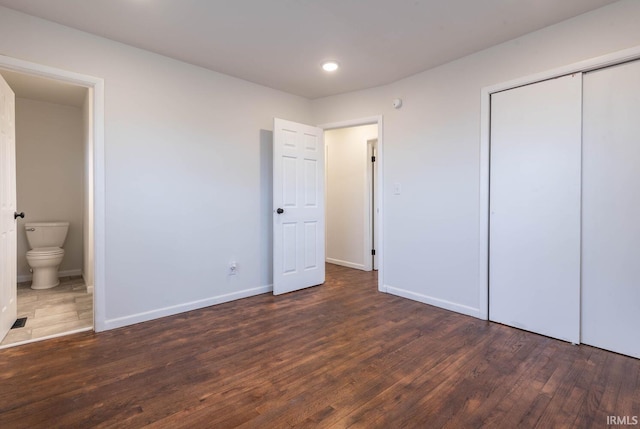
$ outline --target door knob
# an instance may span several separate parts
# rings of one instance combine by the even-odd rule
[[[285,213],[283,212],[285,211],[281,208],[279,208],[275,211],[279,214]]]
[[[25,216],[24,212],[17,213],[19,212],[14,212],[14,219],[17,219],[18,217],[22,218],[26,217]]]

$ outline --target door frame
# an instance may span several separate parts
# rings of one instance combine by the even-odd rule
[[[94,240],[93,244],[94,260],[94,315],[93,330],[97,332],[106,330],[105,297],[105,163],[104,136],[104,80],[101,78],[73,72],[5,56],[0,54],[0,67],[12,71],[56,80],[88,88],[92,95],[92,114],[90,127],[93,138],[93,184],[94,202],[93,206]]]
[[[378,219],[377,226],[375,233],[378,238],[377,242],[376,255],[378,258],[378,290],[382,292],[387,292],[384,283],[384,263],[383,259],[384,251],[383,217],[384,197],[384,177],[383,173],[384,169],[383,158],[384,149],[383,140],[383,115],[375,116],[329,123],[317,125],[325,131],[334,129],[347,128],[364,125],[369,125],[376,124],[378,128],[377,132],[378,138],[376,163],[380,163],[377,166],[377,175],[376,179],[378,184],[375,197],[377,201],[378,212],[377,215]]]
[[[490,146],[490,135],[491,121],[490,117],[491,103],[491,94],[575,73],[582,73],[635,60],[640,59],[640,45],[629,49],[622,50],[609,54],[578,62],[550,70],[481,88],[480,125],[479,190],[479,271],[478,275],[479,305],[478,319],[489,320],[489,198]]]

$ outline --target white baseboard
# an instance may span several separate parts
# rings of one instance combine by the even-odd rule
[[[326,262],[329,263],[333,264],[361,270],[365,270],[365,266],[362,264],[358,264],[350,262],[332,258],[326,258]]]
[[[268,285],[240,291],[176,305],[113,319],[104,320],[104,324],[100,324],[100,331],[113,329],[156,319],[206,307],[256,295],[273,292],[273,285]]]
[[[77,276],[82,275],[82,273],[81,269],[75,269],[71,270],[59,271],[58,276],[59,277],[64,277]],[[31,273],[27,274],[17,275],[17,282],[20,283],[30,281],[32,280],[32,274]]]
[[[387,293],[427,304],[448,310],[463,314],[485,320],[479,309],[437,298],[394,287],[393,286],[385,285],[384,287]]]
[[[60,271],[59,273],[59,277],[82,276],[82,270],[80,269],[73,269],[75,270],[70,270]]]
[[[92,283],[88,282],[84,272],[82,273],[82,277],[85,283],[87,289],[87,293],[89,294],[93,294],[94,292],[94,286]]]

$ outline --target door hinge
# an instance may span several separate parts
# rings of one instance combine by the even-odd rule
[[[375,249],[372,249],[371,251],[371,255],[374,256],[376,255],[376,253]]]
[[[371,162],[375,162],[376,161],[376,157],[374,156],[371,157]]]

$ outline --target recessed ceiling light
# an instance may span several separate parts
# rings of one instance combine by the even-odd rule
[[[338,63],[335,61],[327,61],[322,64],[323,71],[324,70],[328,72],[332,72],[336,71],[339,67]]]

